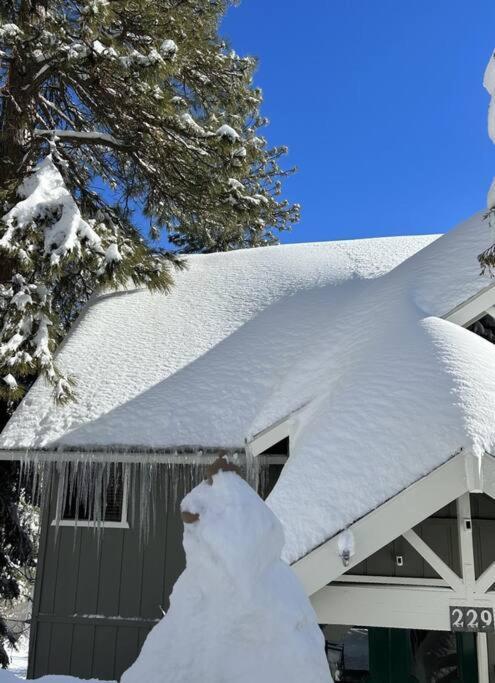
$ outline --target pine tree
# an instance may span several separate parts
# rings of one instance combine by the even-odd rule
[[[26,521],[22,517],[19,506],[19,479],[17,462],[0,462],[0,602],[8,602],[18,599],[20,594],[19,578],[23,568],[34,567],[33,543],[28,532]],[[6,668],[9,661],[5,646],[9,644],[13,645],[16,640],[16,635],[8,626],[0,612],[0,667]]]
[[[274,243],[276,231],[287,229],[298,217],[298,207],[279,199],[282,171],[277,162],[285,148],[269,149],[257,130],[267,122],[260,116],[261,92],[252,86],[255,59],[238,57],[218,36],[218,24],[230,1],[226,0],[7,0],[1,8],[0,47],[3,83],[0,125],[0,195],[6,211],[0,225],[0,282],[0,397],[16,401],[23,392],[24,379],[42,372],[54,386],[58,401],[72,397],[71,379],[62,376],[52,362],[52,352],[84,302],[97,286],[114,287],[132,279],[135,284],[166,292],[172,281],[170,266],[178,258],[153,247],[163,230],[177,253],[214,251]],[[150,221],[150,239],[145,239],[131,222],[137,204]]]
[[[53,359],[53,352],[86,301],[97,288],[124,285],[128,282],[165,292],[172,284],[174,265],[181,266],[176,254],[224,250],[275,243],[277,233],[298,220],[299,208],[280,199],[282,177],[288,174],[278,166],[284,147],[270,149],[258,129],[268,122],[260,115],[261,92],[252,85],[256,60],[237,56],[218,36],[218,25],[231,0],[2,0],[0,7],[0,217],[0,350],[0,410],[13,405],[40,372],[52,383],[57,401],[74,398],[72,379],[62,375]],[[33,562],[32,548],[19,509],[18,467],[14,464],[0,464],[0,598],[15,598],[18,590],[15,567]],[[132,220],[137,206],[149,221],[149,235],[143,235]],[[0,666],[8,664],[3,642],[10,637],[0,613]],[[174,254],[157,248],[161,234],[167,235]]]
[[[73,381],[58,371],[53,359],[54,350],[95,287],[125,285],[129,279],[136,285],[145,285],[151,290],[166,290],[171,282],[167,261],[163,255],[150,253],[137,232],[130,225],[120,231],[109,213],[98,212],[93,219],[84,220],[74,198],[68,190],[56,163],[61,161],[55,148],[21,185],[18,191],[20,199],[3,218],[5,229],[0,240],[0,247],[16,267],[9,282],[0,285],[0,309],[1,329],[0,358],[1,396],[8,401],[16,401],[23,394],[22,379],[42,373],[54,387],[54,398],[62,403],[73,397]]]
[[[483,84],[490,96],[490,101],[488,113],[488,135],[492,142],[495,143],[495,51],[490,58],[484,73]],[[495,244],[492,244],[478,256],[482,274],[488,271],[492,276],[495,272]],[[485,219],[492,230],[495,228],[495,178],[492,182],[487,195],[487,211]]]
[[[230,2],[226,0],[8,0],[3,3],[0,42],[4,78],[0,158],[0,187],[4,195],[11,198],[29,164],[55,136],[66,164],[71,188],[79,192],[81,209],[92,210],[101,206],[102,196],[90,184],[94,178],[118,189],[119,204],[124,207],[137,198],[153,221],[154,231],[166,227],[173,242],[184,251],[210,251],[268,243],[274,239],[273,229],[284,230],[297,216],[297,208],[277,199],[281,170],[277,162],[285,148],[268,149],[256,130],[267,122],[259,114],[262,93],[251,85],[256,60],[237,56],[218,36],[218,23]]]

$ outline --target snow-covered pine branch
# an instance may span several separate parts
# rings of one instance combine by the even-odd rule
[[[116,148],[125,148],[125,143],[109,134],[97,131],[76,131],[60,129],[47,130],[39,129],[35,129],[34,132],[35,137],[44,137],[51,140],[64,141],[72,142],[73,144],[100,145]]]
[[[258,113],[263,95],[252,83],[256,60],[235,54],[218,36],[218,25],[231,0],[178,2],[141,0],[130,3],[95,0],[20,0],[7,6],[0,16],[0,50],[5,56],[2,64],[5,88],[0,107],[0,199],[13,203],[15,190],[30,166],[48,153],[50,139],[58,138],[58,148],[65,161],[68,187],[85,189],[94,177],[119,187],[122,208],[126,209],[129,198],[142,204],[156,231],[167,230],[169,240],[182,252],[211,251],[274,243],[277,231],[288,229],[299,217],[299,207],[280,199],[280,179],[288,173],[279,166],[284,147],[269,148],[257,131],[268,122]],[[244,186],[242,198],[232,196],[228,181],[233,177]],[[94,214],[99,204],[88,191],[84,200]]]
[[[488,135],[492,142],[495,143],[495,51],[490,58],[485,71],[483,80],[483,84],[490,96],[490,101],[488,111]],[[493,273],[495,269],[495,242],[479,255],[478,259],[481,266],[482,272],[489,271]],[[487,219],[492,229],[495,229],[495,178],[494,178],[489,189],[487,196]]]
[[[129,280],[165,291],[170,284],[169,262],[148,252],[141,239],[122,233],[111,219],[102,215],[94,219],[84,219],[74,198],[67,188],[63,177],[54,160],[55,150],[39,163],[34,172],[26,177],[18,189],[19,200],[3,217],[0,223],[0,255],[7,259],[12,271],[9,279],[0,286],[0,396],[14,401],[22,395],[24,378],[42,373],[54,387],[56,401],[65,401],[73,395],[73,380],[58,369],[54,360],[54,351],[67,326],[96,287],[125,285]]]

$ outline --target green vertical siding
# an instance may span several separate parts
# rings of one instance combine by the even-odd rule
[[[139,510],[139,482],[133,481],[136,498],[130,508],[130,529],[105,528],[100,538],[93,528],[55,527],[51,523],[54,517],[54,497],[44,511],[33,616],[29,672],[31,678],[49,674],[63,673],[85,678],[91,677],[114,680],[135,660],[148,632],[168,607],[170,591],[185,565],[182,543],[182,526],[178,502],[184,493],[179,487],[178,495],[173,495],[172,486],[164,466],[157,469],[156,475],[163,485],[155,487],[154,513],[148,537],[144,538],[131,514],[131,508]]]

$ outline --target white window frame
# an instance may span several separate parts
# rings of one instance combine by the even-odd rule
[[[129,529],[130,527],[128,520],[128,502],[129,480],[128,471],[126,467],[124,473],[121,520],[119,521],[106,521],[104,520],[98,521],[94,519],[65,519],[61,518],[57,523],[56,519],[52,520],[51,526],[87,528],[102,528],[125,529]]]

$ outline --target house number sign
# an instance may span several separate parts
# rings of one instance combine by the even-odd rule
[[[473,607],[465,606],[459,607],[455,606],[450,608],[450,626],[452,631],[469,632],[491,632],[495,631],[494,612],[491,607]]]

